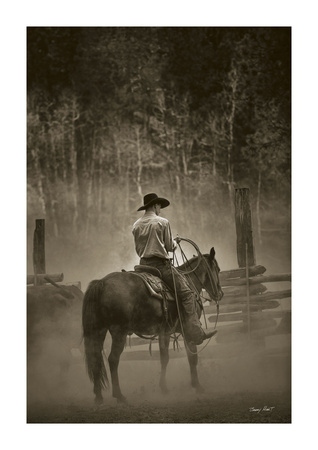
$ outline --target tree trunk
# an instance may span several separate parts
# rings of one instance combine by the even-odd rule
[[[65,128],[63,119],[62,118],[61,128],[62,126],[61,139],[61,156],[62,174],[62,179],[65,184],[67,177],[67,167],[65,153]]]
[[[117,167],[119,180],[121,178],[122,170],[121,156],[120,147],[117,142],[117,138],[114,134],[113,137],[113,138],[115,146],[117,162]]]
[[[39,201],[43,215],[46,215],[46,206],[45,197],[42,180],[43,178],[42,172],[39,160],[39,150],[37,147],[31,150],[31,151],[34,161],[34,165],[37,182],[38,193],[39,197]]]
[[[142,201],[143,197],[141,182],[141,178],[143,167],[142,159],[142,155],[140,139],[140,130],[137,125],[135,128],[136,141],[137,157],[137,175],[136,177],[137,191]]]
[[[92,150],[90,156],[90,163],[87,172],[88,181],[87,179],[86,202],[87,211],[86,209],[85,231],[85,241],[88,238],[90,230],[91,213],[94,205],[93,196],[93,188],[95,168],[96,153],[95,136],[95,128],[93,131],[92,144],[91,146]]]
[[[260,207],[260,203],[261,187],[262,175],[261,177],[261,172],[259,169],[258,176],[258,184],[257,191],[256,210],[257,226],[258,238],[259,244],[262,245],[262,239],[261,226]]]
[[[236,101],[237,79],[237,75],[236,68],[235,69],[232,64],[232,70],[230,74],[231,98],[231,108],[230,113],[228,117],[229,131],[229,142],[227,152],[227,180],[229,197],[231,208],[233,203],[233,187],[234,183],[233,176],[233,170],[232,155],[234,142],[233,131],[234,123],[236,108]]]
[[[52,133],[51,124],[49,124],[50,129],[49,132],[50,138],[45,132],[44,125],[42,129],[43,140],[45,144],[45,160],[46,174],[47,192],[47,196],[50,212],[50,220],[53,226],[53,233],[56,238],[59,234],[58,225],[58,221],[56,215],[56,200],[54,199],[55,193],[54,186],[57,178],[56,161],[56,155],[54,141],[52,138]],[[51,148],[49,144],[49,143],[51,143]]]
[[[58,161],[56,145],[55,139],[54,132],[55,131],[52,124],[50,124],[50,128],[49,132],[50,138],[51,147],[51,151],[53,166],[53,171],[52,169],[53,177],[53,183],[55,184],[58,178]]]
[[[181,148],[181,154],[183,166],[183,172],[186,177],[188,175],[188,171],[187,162],[186,153],[184,147],[185,146],[180,146]],[[191,144],[192,146],[191,142],[189,146],[191,149]]]
[[[217,172],[216,169],[217,149],[216,138],[217,130],[216,121],[215,117],[211,114],[209,114],[208,119],[208,126],[210,137],[210,144],[212,148],[212,176],[216,176]]]
[[[98,217],[97,221],[98,225],[100,225],[102,216],[103,194],[103,172],[102,168],[103,158],[103,151],[102,146],[99,150],[98,161],[98,169],[97,190],[97,211]]]
[[[72,174],[71,172],[72,181],[71,192],[73,203],[73,214],[72,221],[73,231],[76,236],[78,233],[78,215],[79,217],[78,208],[78,178],[77,155],[76,145],[75,128],[75,123],[79,117],[76,110],[76,103],[75,98],[72,103],[72,111],[71,134],[70,157],[71,162],[71,166]]]
[[[130,202],[129,203],[130,197],[130,182],[129,178],[130,166],[130,158],[128,158],[126,170],[125,183],[125,189],[126,193],[125,200],[125,222],[126,224],[126,219],[129,220],[130,216],[130,210],[129,206]]]

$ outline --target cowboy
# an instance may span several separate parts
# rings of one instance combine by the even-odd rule
[[[171,265],[168,252],[173,252],[176,248],[180,238],[173,239],[169,222],[167,219],[159,216],[160,210],[170,205],[170,203],[167,199],[158,197],[155,193],[150,193],[144,196],[144,205],[139,208],[138,211],[145,211],[145,214],[134,223],[132,231],[135,242],[135,248],[137,253],[140,258],[140,264],[156,267],[161,273],[162,279],[174,292],[174,285],[182,304],[185,317],[185,337],[187,341],[199,345],[205,340],[216,334],[216,330],[205,332],[202,328],[196,310],[196,296],[189,286],[184,276],[176,268]]]

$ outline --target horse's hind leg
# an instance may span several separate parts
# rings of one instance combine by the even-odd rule
[[[93,381],[94,387],[95,399],[95,403],[98,404],[102,403],[103,399],[102,394],[102,389],[108,386],[108,379],[106,369],[103,358],[103,344],[107,331],[105,328],[100,330],[95,330],[92,332],[84,334],[85,359],[89,377]]]
[[[196,393],[200,393],[204,392],[204,389],[200,384],[198,377],[197,368],[198,360],[197,349],[196,345],[191,343],[187,343],[186,346],[187,355],[190,367],[191,379],[191,386],[196,389]]]
[[[111,351],[108,360],[111,374],[112,384],[112,396],[119,402],[126,403],[126,398],[122,395],[119,383],[118,368],[120,356],[123,351],[126,341],[127,333],[125,332],[119,331],[111,331],[112,338],[112,342]]]
[[[108,329],[104,329],[96,333],[92,339],[86,339],[86,346],[92,345],[91,349],[93,362],[92,369],[92,377],[94,386],[95,402],[96,404],[100,404],[103,402],[102,389],[108,386],[108,379],[106,369],[103,358],[103,345],[106,335]]]
[[[166,382],[166,370],[169,360],[169,346],[170,336],[171,335],[163,333],[159,334],[159,345],[160,353],[161,369],[159,385],[163,393],[167,393],[169,391],[168,390]]]

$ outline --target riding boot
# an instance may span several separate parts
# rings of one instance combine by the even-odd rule
[[[189,295],[189,293],[184,293],[186,294],[180,296],[181,298],[184,314],[185,323],[184,325],[185,337],[188,342],[192,342],[196,345],[200,345],[204,340],[209,338],[216,334],[217,330],[208,331],[206,332],[203,330],[196,311],[195,306],[196,299],[195,299],[194,295]]]

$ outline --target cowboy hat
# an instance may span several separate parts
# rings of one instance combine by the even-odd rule
[[[145,210],[146,209],[151,206],[155,204],[160,204],[162,209],[163,208],[168,207],[170,203],[167,199],[158,197],[155,193],[152,193],[145,195],[143,201],[144,199],[144,205],[140,207],[137,211]]]

